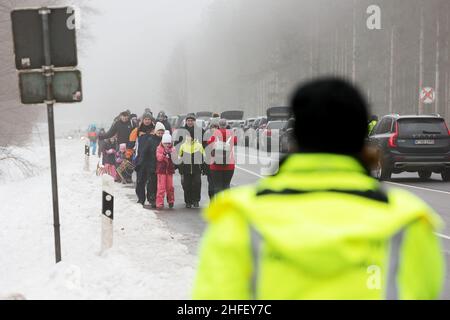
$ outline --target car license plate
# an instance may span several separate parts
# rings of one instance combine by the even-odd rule
[[[433,145],[435,144],[435,140],[415,140],[415,144],[418,145]]]

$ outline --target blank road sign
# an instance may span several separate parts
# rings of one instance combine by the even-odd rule
[[[55,71],[53,78],[53,94],[55,102],[62,103],[71,103],[82,102],[81,72],[77,70],[65,70],[63,71]],[[42,72],[38,71],[32,71],[28,72],[21,72],[19,75],[19,82],[21,97],[22,104],[40,104],[45,102],[47,96],[46,93],[46,78]]]
[[[54,75],[53,82],[53,92],[55,101],[61,103],[70,103],[81,102],[82,100],[81,72],[77,70],[72,70],[68,71],[56,71]]]
[[[43,103],[46,99],[46,83],[45,76],[40,72],[24,72],[19,74],[19,83],[21,96],[21,100],[23,104],[38,104]]]
[[[25,9],[21,10],[16,10],[11,13],[16,67],[18,70],[39,69],[45,65],[43,42],[42,19],[38,9]],[[73,26],[74,20],[74,11],[66,7],[64,8],[50,8],[49,21],[51,52],[51,62],[54,67],[73,67],[77,66],[76,30]]]

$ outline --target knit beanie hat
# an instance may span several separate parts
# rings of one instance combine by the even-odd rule
[[[165,128],[165,126],[160,122],[158,122],[155,127],[155,130],[156,132],[161,130],[166,131]]]
[[[165,144],[171,144],[172,142],[172,137],[169,131],[165,131],[165,133],[162,138],[162,143]]]
[[[149,112],[145,112],[142,117],[142,120],[147,119],[153,119],[153,117],[151,113]]]

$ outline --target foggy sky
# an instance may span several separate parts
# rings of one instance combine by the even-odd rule
[[[91,3],[99,11],[98,15],[86,18],[82,16],[79,37],[87,31],[92,40],[79,42],[84,46],[79,49],[79,68],[82,72],[83,80],[84,102],[71,105],[56,105],[55,115],[57,123],[87,123],[91,122],[108,123],[121,111],[128,109],[139,114],[147,107],[151,107],[153,112],[158,112],[164,102],[162,90],[161,78],[172,50],[181,37],[185,36],[197,25],[201,22],[202,15],[210,0],[96,0]]]

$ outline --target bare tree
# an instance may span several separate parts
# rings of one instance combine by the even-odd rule
[[[3,0],[0,4],[0,115],[0,146],[4,146],[12,144],[20,144],[27,141],[32,131],[33,123],[45,114],[45,108],[40,106],[25,106],[21,105],[19,97],[17,73],[15,69],[13,47],[11,21],[10,15],[12,10],[19,8],[37,7],[46,6],[60,6],[65,5],[66,1],[60,0]],[[98,12],[84,0],[75,1],[85,15],[92,15]],[[89,34],[83,29],[81,33],[79,47],[82,47],[85,41],[89,39]]]

